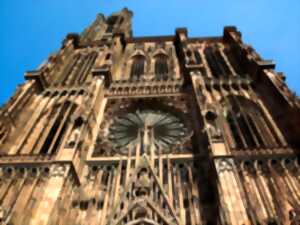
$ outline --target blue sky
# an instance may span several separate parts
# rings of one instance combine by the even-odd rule
[[[277,71],[284,71],[287,77],[287,82],[291,89],[300,95],[300,0],[247,0],[121,0],[28,0],[24,1],[16,0],[0,0],[0,25],[1,29],[0,42],[0,66],[1,70],[0,81],[0,105],[4,103],[13,93],[17,85],[23,82],[23,75],[25,71],[36,69],[39,64],[47,58],[49,54],[58,50],[65,35],[70,32],[80,32],[95,19],[96,14],[100,12],[106,15],[119,10],[126,6],[134,12],[133,23],[133,32],[135,36],[174,34],[175,27],[187,27],[191,36],[200,36],[221,35],[225,25],[236,25],[242,33],[244,42],[251,44],[265,59],[273,59],[277,64]]]

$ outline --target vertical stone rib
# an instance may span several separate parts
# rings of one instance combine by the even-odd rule
[[[50,110],[50,114],[48,114],[49,118],[41,118],[43,119],[47,122],[48,122],[42,129],[41,135],[33,147],[33,153],[37,154],[40,153],[46,154],[48,151],[47,149],[47,152],[42,152],[40,151],[45,151],[45,147],[46,143],[51,137],[49,137],[49,135],[55,123],[57,123],[57,121],[61,114],[63,113],[62,110],[65,106],[66,105],[66,101],[68,98],[67,94],[66,96],[62,96],[61,99],[60,98],[60,96],[58,96],[53,100],[54,102],[52,107],[54,107]],[[59,108],[58,105],[55,104],[60,100],[61,100],[62,103]]]
[[[255,141],[256,145],[256,146],[261,148],[265,146],[266,146],[266,142],[263,139],[264,135],[260,135],[264,133],[264,132],[261,133],[255,132],[260,130],[257,124],[253,118],[254,117],[252,112],[249,108],[249,111],[248,111],[246,106],[245,105],[241,105],[238,101],[238,99],[236,99],[241,109],[242,111],[243,109],[243,114],[246,120],[248,126]],[[240,91],[241,95],[245,97],[247,99],[251,99],[250,95],[241,87],[240,86]],[[256,105],[255,106],[255,120],[257,116],[257,114],[260,114],[261,109]],[[254,101],[255,105],[257,103]],[[245,109],[246,107],[246,111]]]
[[[13,182],[10,184],[12,184],[7,191],[6,195],[5,195],[1,205],[6,211],[6,213],[10,213],[13,206],[18,196],[19,190],[22,188],[23,184],[23,180],[25,179],[18,179],[18,178],[16,175],[13,179]]]
[[[52,138],[52,142],[47,152],[47,154],[53,154],[58,151],[57,148],[59,148],[62,143],[62,138],[64,135],[65,129],[68,124],[68,121],[70,121],[70,117],[72,113],[72,111],[74,111],[75,106],[73,102],[72,101],[64,113],[63,111],[62,114],[63,112],[62,118],[60,122],[60,124],[53,139]],[[62,136],[60,140],[59,141],[60,136]],[[75,96],[74,98],[76,98]]]
[[[105,194],[104,201],[103,209],[101,213],[101,215],[103,215],[101,218],[99,225],[104,225],[107,218],[104,215],[106,215],[108,211],[109,203],[109,199],[111,192],[110,193],[111,188],[111,184],[113,177],[112,178],[112,173],[109,173],[109,175],[107,187]]]
[[[36,186],[38,179],[39,178],[34,178],[30,177],[28,182],[26,185],[26,190],[23,191],[20,195],[18,199],[15,207],[15,211],[13,212],[12,219],[12,223],[18,225],[18,224],[22,224],[25,219],[26,215],[26,207],[28,204],[31,198],[32,193]]]
[[[239,100],[239,99],[234,96],[234,98],[233,96],[235,102],[238,106],[239,107],[239,111],[241,112],[243,119],[246,123],[246,128],[247,126],[248,131],[250,131],[251,138],[249,138],[254,140],[254,145],[255,143],[256,147],[259,147],[259,143],[256,136],[255,137],[255,133],[253,131],[252,127],[251,127],[247,116],[247,112],[245,112],[244,108],[241,104]]]
[[[226,224],[233,224],[234,219],[232,218],[231,209],[230,205],[229,206],[228,203],[230,204],[230,201],[228,198],[230,197],[230,193],[229,193],[227,188],[226,187],[226,181],[224,171],[219,171],[218,174],[218,189],[221,203],[220,201],[220,203],[219,210],[224,212],[223,213],[226,221]]]
[[[61,207],[61,211],[59,208],[58,211],[60,214],[60,216],[58,218],[57,224],[64,224],[65,221],[69,221],[69,223],[73,222],[69,220],[68,217],[69,213],[72,209],[74,207],[72,203],[72,199],[74,192],[75,191],[73,191],[76,186],[73,180],[69,178],[67,178],[66,187],[61,193],[62,194],[61,199],[62,202]]]
[[[277,183],[281,180],[279,180],[277,175],[270,166],[269,168],[271,172],[271,176],[268,177],[268,183],[270,192],[271,191],[276,212],[277,218],[277,220],[281,223],[286,224],[284,223],[288,222],[288,216],[285,212],[288,207],[285,197],[285,193],[284,189],[279,186],[281,185]]]
[[[168,192],[168,196],[171,203],[173,204],[173,193],[172,178],[171,163],[170,159],[167,159],[167,163],[168,179],[168,189],[167,187]]]
[[[242,189],[239,187],[238,176],[235,175],[235,165],[233,159],[227,159],[216,159],[216,165],[219,183],[218,182],[219,194],[221,198],[221,204],[220,206],[225,213],[226,223],[235,225],[244,224],[250,225],[250,221],[244,204],[243,197],[243,193],[241,193]]]
[[[240,144],[244,145],[241,147],[247,148],[248,146],[243,134],[240,127],[238,122],[236,118],[236,116],[234,116],[234,114],[231,109],[232,105],[227,98],[224,98],[224,99],[226,103],[227,108],[227,112],[228,112],[230,116],[231,114],[232,122],[233,122],[235,127],[237,130],[239,137],[239,139],[243,142]],[[240,148],[239,144],[237,144],[237,140],[236,140],[233,138],[235,140],[236,146]]]
[[[205,49],[207,44],[205,42],[202,46],[201,44],[200,54],[203,61],[203,65],[205,69],[206,73],[209,78],[212,78],[213,76],[212,72],[207,61],[206,56],[204,52]]]
[[[234,186],[233,180],[231,176],[231,172],[233,172],[226,169],[225,169],[223,173],[224,179],[223,178],[224,184],[224,189],[227,189],[227,192],[228,194],[226,202],[231,219],[233,225],[236,225],[240,223],[240,213],[237,211],[240,209],[240,205],[235,201],[237,198],[236,194],[234,193],[236,190]],[[241,221],[242,223],[245,221]]]
[[[183,191],[181,177],[180,172],[178,168],[178,164],[176,167],[177,177],[178,192],[179,204],[179,210],[180,220],[182,224],[185,224],[185,212],[183,202]]]
[[[116,169],[115,181],[114,186],[114,190],[112,191],[113,195],[113,197],[112,206],[115,207],[119,200],[119,196],[120,184],[120,179],[122,166],[122,162],[120,159],[120,162],[117,168]]]
[[[12,218],[13,212],[20,208],[17,208],[18,204],[17,204],[18,199],[20,199],[24,197],[21,194],[23,190],[25,187],[25,182],[26,182],[28,178],[27,179],[27,174],[23,174],[25,175],[18,177],[20,181],[19,181],[18,187],[14,195],[10,204],[10,206],[8,212],[8,218],[11,218]],[[10,219],[8,220],[12,221]]]
[[[251,223],[255,225],[258,225],[258,223],[262,223],[263,219],[262,215],[261,217],[261,212],[256,212],[256,208],[258,208],[258,207],[262,210],[264,210],[261,204],[256,195],[255,191],[255,187],[252,186],[251,181],[252,178],[250,176],[249,171],[245,171],[245,169],[241,167],[239,171],[239,175],[241,180],[241,185],[245,194],[245,196],[247,203],[248,209],[247,211],[249,212],[251,219]]]
[[[297,205],[293,193],[290,189],[290,182],[285,179],[284,168],[280,168],[280,164],[279,167],[273,168],[270,164],[270,169],[272,176],[271,180],[272,178],[275,187],[276,193],[278,197],[279,205],[278,205],[281,212],[281,216],[280,218],[284,224],[289,222],[289,217],[288,212],[291,207]]]
[[[72,188],[72,192],[70,197],[70,201],[68,209],[68,212],[66,216],[66,220],[62,220],[65,221],[70,221],[70,223],[74,223],[75,224],[77,216],[79,209],[79,201],[77,193],[76,195],[76,190],[80,189],[78,188],[80,187],[76,185],[76,186]]]
[[[61,191],[60,191],[52,209],[49,213],[49,218],[47,224],[48,225],[55,225],[59,224],[59,218],[64,215],[64,208],[62,207],[64,198],[63,198],[66,193],[67,188],[69,184],[69,180],[66,176],[66,178],[64,182],[62,188],[61,186]]]
[[[86,81],[91,70],[94,64],[96,59],[98,56],[99,55],[95,52],[93,52],[92,51],[91,56],[89,60],[89,63],[84,71],[84,72],[80,78],[77,82],[78,84],[79,82],[79,84],[84,82]]]
[[[41,191],[41,189],[39,189],[39,187],[43,181],[42,179],[42,175],[40,174],[37,175],[39,176],[33,176],[34,182],[35,185],[33,186],[29,194],[24,210],[25,211],[22,211],[22,217],[21,215],[19,219],[23,223],[21,224],[28,225],[31,218],[33,212],[32,211],[34,207],[34,204],[36,204],[36,196],[39,191]],[[24,212],[26,212],[26,214],[23,213]]]
[[[259,100],[258,100],[256,95],[253,92],[250,85],[247,85],[247,87],[250,91],[247,92],[247,94],[252,101],[256,103],[259,109],[259,115],[258,113],[255,117],[255,121],[259,130],[264,134],[266,134],[261,136],[264,140],[265,146],[268,147],[273,147],[278,145],[275,140],[272,133],[269,128],[265,122],[268,118],[267,119],[264,115],[265,111],[260,107]],[[244,96],[246,92],[246,91],[243,90]]]
[[[256,173],[252,178],[253,187],[255,187],[255,190],[262,206],[263,206],[262,208],[263,210],[261,211],[265,212],[265,217],[264,219],[266,220],[272,217],[272,211],[271,213],[270,208],[267,197],[265,196],[264,189],[261,184],[259,176],[259,175],[256,171]]]
[[[189,164],[187,165],[188,175],[188,180],[189,188],[188,186],[189,203],[190,208],[191,224],[194,225],[199,224],[197,223],[201,221],[197,219],[197,214],[194,203],[194,198],[193,200],[194,195],[193,188],[194,184],[192,175],[191,166],[193,165]]]
[[[237,73],[231,64],[228,58],[224,52],[225,47],[224,46],[222,43],[219,47],[219,51],[221,56],[223,57],[224,61],[226,64],[231,73],[231,75],[236,76],[237,74]]]
[[[265,130],[263,128],[261,123],[257,117],[260,117],[256,115],[250,115],[251,118],[254,126],[257,131],[257,135],[259,135],[261,139],[263,147],[269,146],[270,147],[269,143],[270,143],[267,137],[265,137],[269,135],[263,135],[261,134],[265,134]]]
[[[12,112],[16,109],[15,108],[19,107],[22,102],[26,98],[28,97],[26,96],[30,96],[30,92],[31,92],[33,87],[34,81],[29,81],[23,86],[22,90],[23,89],[21,93],[13,103],[8,109],[7,111],[10,113],[14,113]]]
[[[95,192],[97,203],[94,210],[96,215],[95,216],[93,220],[92,225],[96,225],[100,223],[101,218],[103,217],[102,212],[101,206],[102,206],[104,198],[103,187],[102,189],[101,181],[103,173],[103,169],[102,171],[101,168],[97,174],[97,177],[95,183]]]
[[[281,145],[283,146],[287,146],[287,143],[283,135],[276,125],[267,109],[264,105],[263,103],[258,97],[254,91],[251,87],[252,86],[248,86],[250,87],[251,94],[252,92],[255,97],[256,95],[257,102],[260,107],[261,107],[263,114],[267,119],[271,126],[272,133],[279,139]]]
[[[30,153],[37,154],[39,153],[41,148],[45,141],[48,137],[48,133],[52,126],[52,125],[55,121],[56,117],[57,117],[59,112],[58,111],[55,107],[55,102],[59,100],[59,97],[53,99],[54,106],[53,104],[53,106],[50,110],[49,108],[49,112],[42,117],[40,119],[37,123],[35,129],[36,134],[35,134],[37,138],[36,138],[35,142],[32,142],[32,144],[28,150],[30,150]]]
[[[82,55],[82,57],[80,65],[77,68],[76,66],[76,71],[75,71],[73,76],[69,82],[70,85],[78,85],[79,83],[78,81],[80,80],[88,66],[90,62],[89,63],[90,59],[90,54],[87,53],[86,55]]]
[[[255,174],[251,174],[249,177],[249,181],[253,190],[254,194],[257,199],[258,203],[259,202],[258,206],[260,206],[260,208],[255,205],[255,209],[258,216],[259,214],[260,221],[258,222],[262,222],[265,221],[269,218],[269,214],[267,208],[265,207],[268,207],[265,202],[264,196],[263,196],[259,187],[256,179],[257,179],[257,175]]]
[[[285,182],[289,190],[289,195],[293,197],[294,201],[293,200],[294,205],[300,206],[300,195],[299,190],[300,186],[299,183],[291,173],[289,169],[284,165],[283,164],[283,169],[284,169],[283,173],[282,178]]]
[[[266,184],[265,179],[265,174],[262,173],[264,173],[261,169],[257,168],[257,178],[255,179],[257,183],[256,183],[260,193],[263,199],[263,201],[265,205],[265,209],[267,210],[268,214],[268,219],[270,219],[274,218],[276,214],[274,208],[273,202],[272,201],[272,197]]]
[[[51,103],[51,97],[45,98],[44,96],[40,95],[35,99],[35,103],[33,103],[33,108],[35,108],[38,110],[35,110],[33,114],[26,124],[25,126],[27,129],[20,137],[16,142],[17,144],[10,149],[9,154],[18,154],[22,152],[25,144],[28,142],[29,136],[32,135],[34,129],[36,125],[36,123],[39,119],[47,106]],[[29,151],[29,149],[24,149],[25,152]]]
[[[59,196],[65,182],[67,174],[69,174],[69,166],[63,165],[65,166],[58,165],[54,165],[52,173],[47,182],[45,185],[43,194],[39,200],[39,204],[37,205],[35,213],[32,215],[30,223],[32,225],[38,224],[41,225],[47,225],[47,224],[51,218],[50,217],[52,211]]]
[[[230,106],[226,105],[228,106],[225,106],[222,112],[223,115],[221,115],[218,117],[218,121],[219,121],[223,137],[224,137],[226,141],[225,142],[226,146],[230,148],[228,149],[237,148],[238,146],[238,144],[237,144],[235,139],[231,133],[231,129],[228,123],[228,121],[224,114],[226,111]],[[225,89],[223,85],[220,88],[220,90],[221,98],[225,100],[227,102],[224,104],[228,104],[228,102],[226,99],[230,92]]]
[[[87,63],[86,60],[85,62],[86,57],[83,53],[79,53],[79,56],[77,61],[72,70],[63,82],[62,84],[65,85],[70,86],[74,85],[74,81],[75,81],[78,75],[80,70],[82,69],[83,65]]]
[[[68,64],[65,68],[61,75],[61,77],[58,82],[59,85],[65,85],[69,79],[70,79],[72,74],[73,74],[81,60],[82,54],[78,53],[77,54],[73,56],[72,61],[68,63]]]

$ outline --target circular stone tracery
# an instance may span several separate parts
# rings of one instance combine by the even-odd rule
[[[154,146],[156,150],[160,149],[164,152],[169,151],[172,146],[182,143],[184,138],[188,136],[188,130],[182,120],[172,114],[160,111],[148,110],[144,110],[140,111],[138,110],[133,113],[128,113],[122,116],[117,117],[112,123],[108,131],[108,138],[111,143],[115,149],[119,149],[123,154],[128,145],[133,145],[135,146],[140,143],[141,145]]]

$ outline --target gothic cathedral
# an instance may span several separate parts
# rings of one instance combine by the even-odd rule
[[[243,43],[240,32],[234,27],[225,27],[223,36],[190,38],[186,28],[178,28],[173,36],[133,37],[131,27],[132,12],[126,8],[107,17],[99,13],[94,22],[80,34],[72,33],[66,36],[60,49],[36,70],[25,72],[26,82],[18,87],[14,96],[0,109],[0,224],[7,225],[215,225],[300,225],[300,164],[298,155],[300,146],[300,100],[286,85],[284,75],[275,71],[275,64],[269,60],[265,60],[250,46]]]

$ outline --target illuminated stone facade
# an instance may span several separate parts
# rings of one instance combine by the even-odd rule
[[[300,205],[300,177],[298,151],[300,144],[300,101],[286,86],[283,74],[275,72],[273,63],[263,59],[249,46],[242,42],[240,32],[234,27],[226,27],[222,37],[189,38],[185,28],[177,29],[174,36],[133,37],[131,30],[131,11],[124,9],[106,18],[100,13],[94,22],[81,34],[68,34],[62,44],[61,49],[36,70],[25,73],[26,82],[17,88],[16,93],[0,111],[0,224],[21,225],[133,225],[137,224],[166,225],[195,225],[208,224],[233,225],[284,224],[299,225]]]

